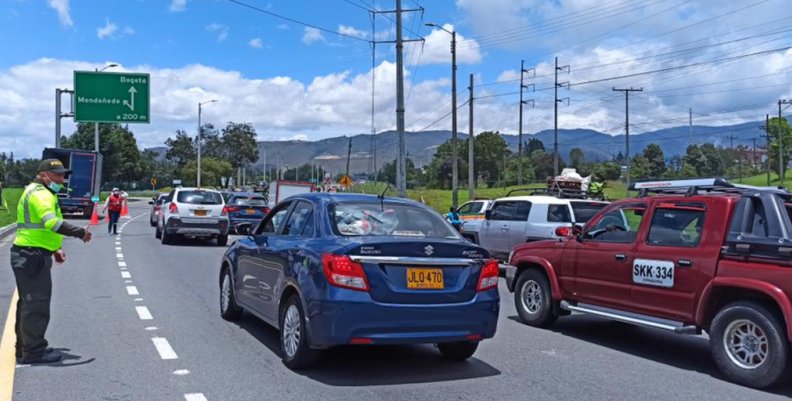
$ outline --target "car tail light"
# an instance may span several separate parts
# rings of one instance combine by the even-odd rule
[[[225,216],[232,212],[236,212],[239,211],[239,208],[232,206],[224,206],[222,211],[221,215]]]
[[[353,338],[350,340],[350,344],[359,345],[365,345],[372,344],[373,340],[370,338]]]
[[[170,203],[169,206],[168,211],[169,209],[169,213],[178,215],[179,213],[177,205],[174,203]]]
[[[571,235],[571,228],[569,227],[557,227],[554,232],[556,236],[561,237],[566,237]]]
[[[361,291],[369,291],[369,286],[362,265],[353,261],[349,256],[344,255],[324,254],[322,258],[323,271],[330,284],[338,287]]]
[[[499,266],[497,260],[491,259],[484,263],[482,267],[478,284],[477,291],[485,291],[497,287],[498,283],[499,271]]]
[[[472,334],[465,337],[470,341],[479,341],[483,339],[483,335],[479,334]]]

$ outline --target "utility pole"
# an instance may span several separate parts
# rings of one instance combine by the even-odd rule
[[[558,71],[566,69],[568,74],[570,69],[569,65],[558,67],[558,57],[555,57],[555,64],[554,97],[554,134],[553,157],[554,176],[558,176],[559,172],[558,136],[558,103],[566,100],[568,102],[570,98],[558,99],[558,87],[566,85],[569,89],[569,82],[559,83],[558,80]]]
[[[751,162],[752,168],[755,168],[756,164],[756,140],[759,138],[751,138],[753,146],[752,147],[752,153]]]
[[[786,167],[783,162],[783,157],[784,153],[783,146],[783,131],[781,123],[782,115],[782,105],[787,104],[792,106],[792,100],[778,99],[778,112],[777,137],[779,149],[779,171],[780,183],[779,185],[783,186],[785,181],[785,171]]]
[[[475,196],[474,150],[474,77],[472,73],[469,76],[469,121],[468,146],[469,150],[468,155],[468,200],[473,200]]]
[[[693,128],[692,121],[693,123],[692,111],[692,107],[689,107],[689,141],[690,143],[688,145],[692,144],[693,130],[692,126]]]
[[[346,171],[345,175],[348,176],[349,176],[350,172],[350,163],[351,155],[352,143],[352,139],[350,136],[348,146],[348,152],[346,166]]]
[[[759,127],[765,131],[765,135],[764,136],[766,140],[766,165],[767,163],[766,170],[766,185],[770,187],[770,156],[769,152],[770,146],[769,120],[769,114],[766,114],[766,125]]]
[[[521,60],[520,79],[520,89],[519,112],[518,148],[518,185],[523,185],[523,105],[527,103],[527,102],[523,100],[523,90],[528,88],[524,83],[524,74],[532,70],[534,71],[534,78],[535,76],[535,69],[526,70],[524,67],[524,60]],[[535,89],[534,83],[531,86]]]
[[[737,139],[738,137],[734,135],[731,135],[727,137],[730,141],[730,150],[734,151],[734,144],[733,146],[734,139]]]
[[[643,91],[643,88],[635,89],[631,87],[623,89],[618,89],[614,87],[613,91],[621,92],[625,92],[625,129],[626,137],[625,135],[626,153],[626,172],[625,174],[627,191],[629,192],[630,182],[630,166],[631,162],[629,142],[629,92],[638,92]]]

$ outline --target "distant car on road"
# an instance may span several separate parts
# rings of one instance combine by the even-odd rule
[[[225,212],[223,199],[221,194],[215,190],[192,188],[177,188],[170,192],[167,198],[161,207],[160,216],[157,226],[155,237],[161,239],[163,244],[169,244],[180,236],[187,237],[216,238],[218,245],[223,246],[227,244],[229,228],[229,219]]]
[[[255,228],[270,210],[267,204],[266,198],[260,194],[244,192],[234,192],[227,197],[225,209],[230,221],[230,231],[233,233],[237,232],[237,228],[242,225],[246,225],[251,229]]]
[[[321,349],[339,345],[369,345],[435,343],[444,357],[462,361],[473,355],[480,341],[494,336],[499,313],[498,265],[485,250],[465,240],[436,212],[417,202],[366,195],[319,193],[305,193],[288,198],[275,207],[252,234],[233,243],[223,256],[219,276],[221,316],[228,320],[236,319],[244,309],[280,330],[280,343],[284,365],[292,369],[309,368]]]
[[[480,220],[484,219],[485,215],[485,211],[489,208],[493,201],[488,199],[478,199],[476,200],[468,201],[459,206],[457,211],[461,220],[465,221],[474,220]]]
[[[152,206],[150,213],[150,225],[156,228],[159,217],[160,210],[162,205],[167,198],[168,194],[166,193],[161,193],[156,196],[152,200],[147,203]]]

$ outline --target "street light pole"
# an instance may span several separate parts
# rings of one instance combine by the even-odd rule
[[[200,102],[198,104],[198,124],[197,147],[197,157],[196,168],[197,172],[196,179],[196,185],[199,189],[201,186],[201,153],[202,131],[201,115],[202,113],[202,105],[217,102],[216,98],[208,101]]]
[[[99,127],[98,122],[95,122],[95,150],[98,154],[99,152]],[[108,68],[117,67],[118,65],[114,63],[112,63],[107,65],[101,69],[95,68],[95,72],[101,72]]]
[[[427,26],[435,27],[440,29],[451,35],[452,75],[452,162],[452,205],[457,208],[458,204],[458,159],[457,128],[457,107],[456,84],[456,73],[457,69],[456,60],[456,32],[447,30],[443,27],[433,23],[426,23]]]

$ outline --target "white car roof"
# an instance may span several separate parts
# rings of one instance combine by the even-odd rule
[[[200,191],[213,192],[220,193],[219,191],[212,189],[207,188],[187,187],[180,187],[175,189],[177,192],[182,191]]]
[[[542,195],[530,195],[528,196],[515,196],[509,197],[499,198],[495,200],[496,202],[507,201],[528,201],[534,203],[557,204],[570,204],[570,199],[560,199],[555,197]]]

